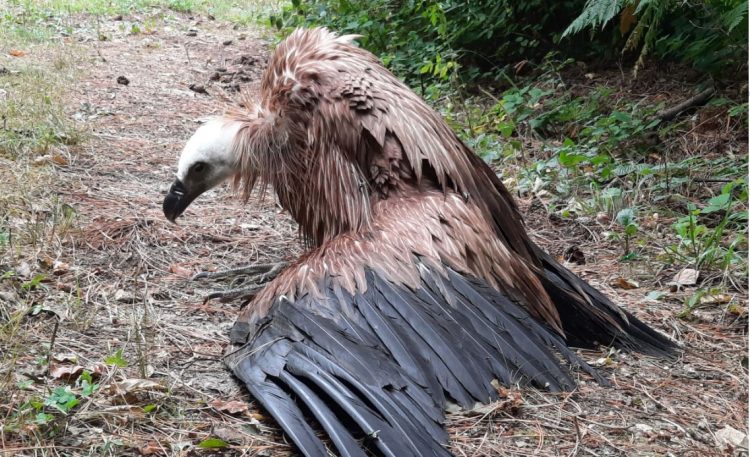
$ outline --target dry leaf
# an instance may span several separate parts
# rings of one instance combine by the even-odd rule
[[[155,441],[149,441],[143,446],[137,449],[141,455],[165,455],[166,453],[165,448]]]
[[[22,57],[26,55],[26,52],[21,50],[14,49],[9,52],[9,54],[10,56],[15,57]]]
[[[66,263],[61,261],[54,261],[52,265],[53,273],[54,275],[59,276],[63,274],[64,274],[70,270],[70,266]]]
[[[589,363],[593,366],[609,366],[613,364],[614,362],[612,358],[610,357],[601,357],[594,361]]]
[[[686,268],[681,271],[674,276],[673,281],[676,285],[681,286],[691,286],[697,284],[700,273],[698,270]]]
[[[255,420],[260,421],[269,421],[270,419],[259,413],[250,413],[249,416],[250,417]]]
[[[94,364],[87,367],[87,370],[91,375],[93,379],[98,379],[107,372],[107,367],[103,362],[98,362]]]
[[[68,159],[63,155],[61,154],[55,154],[51,157],[51,161],[56,165],[61,166],[65,166],[69,165]]]
[[[78,361],[78,357],[76,354],[70,353],[66,353],[62,354],[56,354],[52,356],[52,359],[57,362],[62,363],[67,363],[76,364]]]
[[[50,376],[54,379],[64,380],[69,381],[77,379],[83,371],[85,369],[81,366],[77,365],[56,365],[50,369]]]
[[[229,427],[215,426],[212,430],[212,435],[227,443],[235,444],[240,445],[244,445],[248,444],[253,441],[254,438],[250,435],[234,429]]]
[[[247,413],[249,408],[247,402],[235,401],[223,401],[218,399],[209,403],[211,407],[212,407],[219,411],[234,415]]]
[[[464,411],[468,414],[477,414],[483,416],[491,416],[503,412],[510,412],[511,414],[515,414],[522,407],[524,402],[520,392],[516,391],[509,391],[507,397],[503,400],[486,404],[477,403],[473,408]]]
[[[114,396],[129,404],[141,402],[149,397],[153,393],[166,391],[166,389],[162,384],[148,379],[128,379],[110,386],[110,393]]]
[[[169,271],[179,277],[185,278],[189,278],[193,276],[193,273],[191,269],[182,266],[178,264],[173,264],[169,266]]]
[[[52,257],[48,255],[44,255],[43,257],[38,260],[40,264],[46,268],[51,268],[55,261]]]
[[[703,304],[708,305],[721,304],[725,304],[730,302],[732,298],[729,294],[710,294],[709,295],[705,295],[700,298],[700,303]]]
[[[732,314],[737,316],[741,316],[747,314],[747,308],[740,306],[736,304],[732,304],[727,307],[727,311]]]
[[[640,288],[639,283],[633,280],[620,277],[611,282],[610,285],[626,290],[630,290]]]
[[[620,14],[620,23],[619,28],[622,36],[624,36],[630,31],[633,26],[638,20],[635,15],[636,5],[629,5],[624,8]]]
[[[37,157],[36,157],[32,163],[36,166],[40,166],[46,164],[50,159],[51,161],[51,156],[49,155],[45,155]]]
[[[123,289],[118,289],[114,294],[114,300],[123,303],[135,303],[139,301],[138,297],[134,294],[126,291]]]

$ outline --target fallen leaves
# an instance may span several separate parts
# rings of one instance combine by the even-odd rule
[[[611,286],[626,290],[630,290],[639,288],[640,284],[636,281],[631,279],[619,277],[610,283]]]
[[[700,304],[705,305],[718,305],[730,303],[732,300],[732,296],[727,294],[720,293],[711,294],[703,295],[700,299]]]
[[[226,413],[232,415],[243,415],[249,413],[249,407],[246,402],[236,401],[225,401],[218,399],[209,403],[209,405],[218,411]]]
[[[73,381],[78,378],[83,371],[84,371],[84,367],[77,365],[56,365],[50,369],[49,374],[53,379],[57,379],[67,381]]]
[[[113,403],[120,404],[135,404],[144,402],[151,399],[155,394],[164,392],[168,389],[157,381],[145,379],[132,378],[114,383],[110,386],[110,392]]]
[[[138,448],[139,453],[144,456],[155,455],[166,455],[167,453],[166,449],[156,441],[148,441],[146,444]]]
[[[189,278],[193,276],[193,272],[192,269],[182,266],[179,264],[171,264],[169,268],[170,272],[181,278]]]
[[[54,379],[61,380],[67,382],[75,382],[85,371],[93,379],[99,379],[106,371],[106,366],[101,363],[95,363],[85,367],[78,364],[78,357],[74,354],[53,355],[52,360],[57,363],[51,365],[49,372],[49,376]]]
[[[9,55],[13,57],[22,57],[26,56],[27,53],[25,51],[16,49],[13,49],[9,51]]]
[[[673,278],[673,280],[670,284],[674,290],[678,290],[683,287],[696,285],[700,274],[698,270],[686,268],[676,274]]]
[[[67,158],[63,155],[58,153],[59,154],[48,154],[40,156],[34,159],[34,165],[37,166],[43,165],[49,163],[59,166],[68,166],[69,162]]]

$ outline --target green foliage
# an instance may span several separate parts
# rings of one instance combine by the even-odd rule
[[[84,370],[77,381],[77,386],[81,388],[81,396],[85,397],[89,397],[98,390],[99,384],[93,382],[93,378],[90,372],[86,370]]]
[[[626,2],[625,0],[587,0],[582,12],[568,27],[563,33],[563,37],[577,33],[587,28],[603,28],[611,20],[621,12]],[[630,4],[634,3],[634,0],[627,3]]]
[[[720,194],[708,200],[701,209],[691,202],[687,206],[687,214],[676,221],[673,226],[680,242],[667,250],[678,259],[700,268],[708,268],[717,267],[725,269],[743,262],[745,257],[743,246],[747,241],[746,236],[748,215],[746,206],[748,195],[747,177],[725,184]],[[706,223],[707,216],[719,215],[719,221],[713,228]]]
[[[721,193],[697,205],[694,212],[678,217],[664,246],[668,250],[667,262],[696,265],[704,270],[723,269],[741,270],[746,267],[747,234],[746,179],[739,179],[745,161],[730,157],[708,158],[693,154],[672,162],[663,148],[680,124],[670,123],[663,126],[656,113],[664,107],[630,100],[608,87],[596,87],[587,92],[573,94],[560,78],[560,66],[555,66],[531,83],[510,88],[494,99],[494,104],[481,108],[467,108],[467,117],[459,123],[449,111],[449,120],[465,142],[488,161],[502,160],[502,169],[513,186],[523,194],[532,194],[551,212],[566,218],[594,218],[603,223],[611,222],[606,236],[622,245],[622,261],[638,258],[655,234],[645,228],[639,214],[659,213],[669,218],[679,202],[694,200],[696,191],[702,196],[707,186],[694,178],[709,178],[708,182],[730,180]],[[747,122],[746,104],[718,98],[709,104],[723,107],[728,115],[741,125]],[[525,150],[530,138],[533,147]],[[669,247],[673,239],[680,241]],[[649,218],[649,227],[655,222]]]
[[[228,447],[228,443],[220,439],[216,438],[209,438],[202,441],[197,446],[202,449],[220,449]]]
[[[40,426],[52,425],[57,417],[63,417],[73,413],[75,408],[85,399],[90,398],[99,388],[99,384],[94,382],[90,372],[84,370],[76,381],[74,387],[68,385],[55,387],[43,397],[35,396],[28,399],[21,405],[17,413],[6,425],[8,430],[15,430],[28,421]],[[18,388],[31,390],[33,386],[33,381],[19,383]]]
[[[638,58],[634,69],[635,73],[642,65],[646,56],[653,53],[662,58],[672,58],[686,61],[700,70],[716,73],[743,67],[747,60],[747,28],[748,0],[704,0],[696,2],[684,2],[676,0],[588,0],[582,12],[565,30],[563,37],[574,35],[585,29],[603,29],[619,15],[619,32],[624,38],[623,52],[638,51]]]
[[[527,86],[508,90],[488,114],[494,117],[493,125],[504,138],[513,135],[529,135],[549,139],[540,158],[523,172],[518,184],[521,191],[538,191],[543,188],[551,192],[557,200],[563,201],[585,188],[604,187],[603,192],[618,191],[606,187],[611,181],[632,174],[639,179],[652,179],[662,174],[666,167],[662,164],[639,163],[648,148],[647,136],[658,127],[660,121],[653,116],[658,107],[643,108],[634,104],[612,102],[612,89],[604,87],[597,88],[585,96],[573,97],[567,92],[559,93],[560,84],[552,79],[542,83],[546,88]],[[614,215],[625,206],[611,204],[614,200],[606,197],[602,200],[593,200],[584,205],[594,210],[603,210]],[[621,159],[626,152],[633,160]]]
[[[324,25],[342,33],[363,35],[359,40],[362,46],[377,54],[396,74],[418,82],[422,79],[447,80],[462,67],[466,67],[471,75],[478,76],[484,71],[495,69],[502,60],[513,62],[535,56],[541,56],[554,47],[555,39],[559,37],[566,19],[572,19],[571,12],[583,5],[583,0],[514,2],[507,0],[458,1],[454,0],[410,0],[399,2],[384,0],[367,0],[360,2],[341,0],[294,0],[282,12],[271,16],[268,23],[286,32],[297,26]]]
[[[118,349],[115,353],[108,356],[104,359],[104,363],[111,366],[115,366],[120,368],[124,368],[128,366],[128,362],[123,356],[122,349]]]
[[[150,413],[156,410],[157,409],[157,405],[153,404],[149,404],[143,407],[144,414],[145,413]]]
[[[24,282],[20,287],[24,290],[33,290],[39,287],[44,280],[46,279],[46,275],[42,274],[36,274],[33,278],[28,281]]]
[[[632,259],[632,254],[630,250],[630,239],[635,236],[639,228],[636,219],[635,211],[631,208],[624,208],[618,212],[615,221],[623,227],[624,237],[624,248],[623,259]]]
[[[63,413],[66,414],[72,410],[76,406],[80,403],[80,401],[74,392],[72,392],[69,386],[61,386],[55,388],[48,398],[44,400],[44,405],[54,408]]]

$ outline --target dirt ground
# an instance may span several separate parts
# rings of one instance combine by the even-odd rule
[[[190,282],[189,277],[197,271],[293,257],[300,251],[293,222],[275,206],[272,196],[243,205],[226,188],[212,191],[193,204],[176,226],[165,221],[160,204],[171,182],[180,148],[203,117],[221,113],[232,101],[238,84],[251,91],[263,70],[270,43],[262,34],[201,18],[182,16],[151,34],[126,34],[114,18],[98,25],[111,39],[98,41],[94,30],[79,30],[81,82],[70,91],[67,110],[91,134],[67,163],[54,169],[54,186],[60,200],[75,210],[77,227],[68,233],[48,269],[54,274],[41,301],[43,312],[24,321],[22,330],[30,343],[15,362],[16,379],[38,379],[40,392],[64,382],[64,376],[42,376],[31,362],[46,353],[44,347],[54,340],[51,370],[79,365],[98,373],[100,388],[52,431],[31,425],[14,433],[2,432],[3,455],[201,455],[215,452],[196,445],[213,436],[230,444],[224,455],[281,456],[293,451],[270,419],[264,416],[220,362],[239,305],[211,302],[202,307],[203,295],[218,284]],[[641,279],[640,289],[624,290],[608,286],[627,269],[588,229],[556,225],[527,202],[521,202],[537,242],[560,255],[560,237],[584,251],[588,264],[571,268],[644,320],[683,343],[689,350],[674,363],[624,353],[582,352],[612,380],[613,388],[601,388],[582,376],[579,390],[561,396],[532,390],[510,391],[506,400],[468,412],[450,413],[451,450],[458,456],[536,455],[654,455],[692,456],[747,454],[747,447],[726,445],[727,426],[744,433],[748,426],[747,322],[719,307],[688,321],[675,318],[681,304],[644,301],[644,290],[659,286],[664,274]],[[121,348],[126,368],[101,363]],[[17,404],[24,392],[11,390],[9,405]],[[0,415],[10,418],[12,408],[0,408]]]

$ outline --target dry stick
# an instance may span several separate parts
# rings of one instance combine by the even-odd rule
[[[712,97],[715,91],[714,87],[709,87],[698,94],[670,108],[663,110],[656,114],[656,117],[663,121],[667,121],[671,120],[686,109],[704,104]]]
[[[183,45],[184,48],[188,63],[189,67],[190,66],[192,65],[191,60],[189,54],[188,48],[186,44]]]
[[[47,363],[46,376],[49,376],[50,372],[51,363],[51,359],[55,342],[56,340],[58,330],[60,322],[60,318],[56,315],[55,323],[50,341],[50,345],[49,350],[47,356]]]

